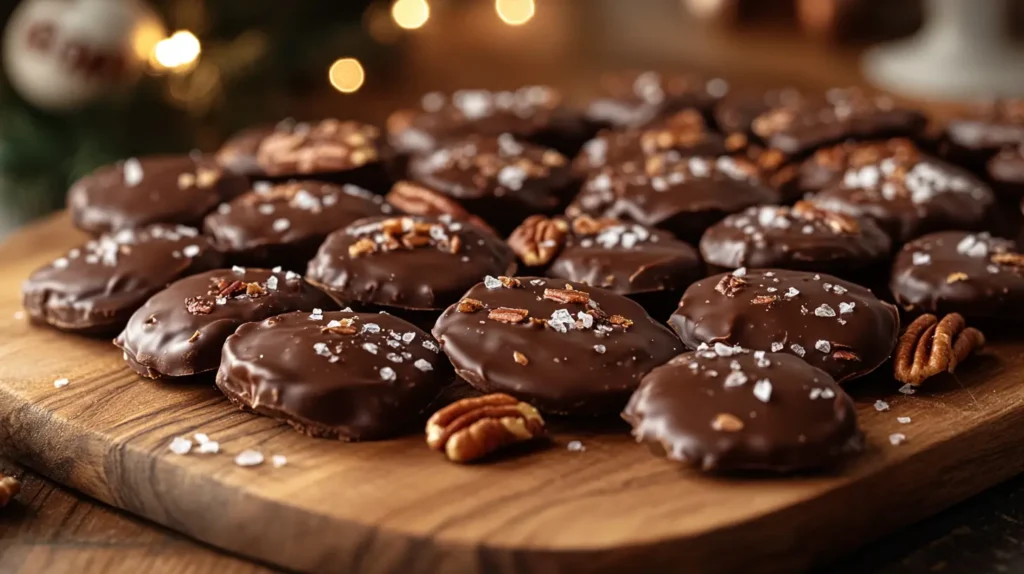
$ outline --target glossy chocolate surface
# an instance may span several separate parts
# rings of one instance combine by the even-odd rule
[[[775,108],[785,106],[792,107],[800,105],[806,97],[799,91],[793,88],[770,89],[761,93],[733,92],[725,96],[714,108],[714,119],[719,129],[726,133],[751,133],[752,124],[758,116]]]
[[[622,415],[632,425],[634,436],[668,458],[705,471],[752,471],[789,472],[814,469],[834,464],[844,456],[862,450],[863,437],[858,428],[853,401],[828,374],[791,355],[777,353],[751,352],[720,344],[705,350],[683,354],[646,375]]]
[[[701,239],[700,248],[704,260],[717,267],[726,269],[772,267],[823,272],[842,275],[882,263],[890,254],[891,240],[871,219],[858,219],[845,214],[816,209],[811,203],[800,201],[794,207],[769,205],[753,207],[727,217],[707,230]]]
[[[30,317],[64,330],[94,334],[115,333],[124,327],[132,313],[151,296],[179,278],[220,266],[222,259],[206,237],[199,235],[197,230],[189,227],[156,224],[135,230],[125,230],[101,236],[71,250],[61,257],[33,272],[22,286],[23,304]]]
[[[133,314],[124,330],[113,342],[123,350],[127,365],[144,377],[153,378],[188,376],[218,369],[223,342],[242,324],[297,310],[329,309],[335,307],[329,297],[308,284],[296,273],[237,267],[230,269],[219,269],[181,279],[153,296]]]
[[[898,303],[908,310],[941,314],[956,312],[967,318],[1007,319],[1024,317],[1024,257],[1017,252],[1015,243],[1010,240],[992,237],[986,233],[972,233],[960,231],[950,231],[930,234],[919,238],[905,245],[894,261],[890,287]]]
[[[702,344],[722,343],[751,349],[794,354],[828,373],[840,383],[869,373],[885,361],[895,346],[899,329],[899,319],[896,307],[877,298],[868,289],[829,275],[808,272],[774,269],[740,270],[731,273],[716,275],[693,284],[686,292],[669,322],[688,348],[695,349]]]
[[[243,192],[249,185],[244,177],[227,173],[211,159],[192,155],[163,155],[135,158],[101,167],[76,182],[68,191],[67,203],[74,225],[85,232],[97,234],[141,227],[153,223],[163,223],[199,226],[204,216],[219,204]]]
[[[586,118],[600,125],[616,128],[631,128],[644,126],[665,116],[686,108],[693,108],[706,113],[729,91],[729,84],[720,78],[705,79],[694,75],[680,74],[663,74],[653,71],[627,71],[603,75],[600,85],[601,94],[589,103]]]
[[[680,352],[682,345],[668,329],[649,317],[639,305],[627,298],[608,291],[558,279],[521,277],[509,285],[493,277],[469,290],[459,304],[453,305],[439,319],[433,331],[460,377],[483,392],[505,392],[533,404],[545,412],[572,415],[610,414],[621,410],[643,375]]]
[[[483,219],[501,234],[507,234],[528,216],[539,213],[550,214],[561,212],[571,200],[578,188],[578,180],[572,173],[567,158],[554,150],[523,142],[507,133],[495,137],[483,136],[471,136],[410,159],[409,174],[412,181],[442,193],[460,203],[466,210]]]
[[[269,267],[280,266],[304,273],[307,263],[330,233],[361,218],[392,213],[393,209],[379,196],[351,184],[337,185],[314,181],[292,181],[278,184],[257,183],[252,190],[219,207],[204,220],[204,228],[232,264]]]
[[[309,264],[306,277],[342,304],[362,303],[388,308],[430,310],[440,310],[457,301],[462,294],[486,275],[506,275],[515,271],[514,254],[498,237],[469,223],[454,220],[449,217],[405,216],[401,217],[377,217],[360,220],[330,235]]]
[[[411,324],[391,315],[333,311],[312,315],[307,312],[293,312],[242,325],[224,344],[222,361],[216,379],[218,388],[234,403],[245,409],[283,421],[307,435],[345,440],[371,440],[391,437],[418,426],[425,418],[424,410],[452,379],[452,369],[433,337]]]
[[[231,137],[220,147],[215,156],[216,161],[225,169],[235,174],[253,177],[261,177],[267,175],[258,163],[257,158],[259,148],[264,139],[275,131],[276,125],[262,125],[244,129]]]

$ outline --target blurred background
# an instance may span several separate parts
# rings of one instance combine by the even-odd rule
[[[1017,58],[1012,42],[1024,34],[1024,2],[1001,0],[315,0],[287,2],[264,0],[0,0],[3,41],[3,77],[0,81],[0,233],[61,206],[68,184],[99,165],[129,156],[162,151],[215,150],[223,139],[246,125],[288,117],[303,119],[331,116],[381,122],[394,107],[415,102],[424,91],[463,88],[512,88],[525,83],[547,83],[562,89],[571,101],[584,102],[602,72],[625,68],[688,71],[724,77],[735,90],[790,86],[814,90],[832,85],[889,84],[908,78],[901,65],[924,71],[906,91],[919,100],[964,99],[956,76],[985,66],[953,61],[967,53],[988,61]],[[976,97],[1016,90],[1011,68],[989,87],[984,79],[970,78]],[[870,67],[879,58],[887,67]]]

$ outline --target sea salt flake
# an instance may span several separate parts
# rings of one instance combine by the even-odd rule
[[[264,462],[264,456],[260,451],[248,449],[242,451],[235,457],[234,461],[236,465],[244,467],[258,466]]]
[[[123,177],[125,185],[129,187],[134,187],[141,183],[144,177],[144,174],[142,166],[139,160],[135,158],[128,158],[123,165]]]
[[[414,366],[418,369],[424,372],[428,372],[433,370],[432,364],[423,359],[418,359],[414,362]]]
[[[914,252],[912,255],[912,264],[916,266],[920,266],[927,265],[931,263],[931,255],[927,253],[921,252]]]
[[[594,350],[599,354],[603,354],[606,352],[606,348],[604,345],[598,344],[593,346]]]
[[[433,341],[428,339],[422,341],[421,345],[425,348],[435,353],[439,353],[439,348],[437,344]]]
[[[767,379],[760,379],[753,385],[753,393],[756,398],[762,402],[766,403],[770,400],[772,393],[772,383]]]
[[[503,287],[502,282],[493,276],[487,275],[484,279],[484,284],[487,289],[498,289]]]
[[[271,462],[274,468],[280,468],[287,465],[287,457],[283,455],[273,455],[271,458]]]
[[[379,347],[376,344],[367,342],[362,345],[362,348],[366,351],[372,354],[377,355]]]
[[[235,265],[231,269],[234,274],[240,275],[245,273],[246,269],[243,267]]]
[[[416,336],[416,332],[409,332],[402,334],[401,339],[406,344],[412,343]]]
[[[855,302],[840,302],[839,307],[839,311],[840,315],[852,313],[854,311],[856,304]]]
[[[815,344],[815,349],[823,353],[830,353],[831,349],[830,341],[824,340],[818,340]]]
[[[577,440],[572,440],[567,445],[567,449],[571,452],[584,452],[586,449],[582,442]]]
[[[60,388],[68,385],[69,383],[69,379],[67,378],[57,378],[59,379],[54,380],[53,385],[56,388]]]
[[[743,349],[737,345],[735,346],[730,346],[720,342],[716,342],[714,345],[714,350],[715,354],[721,357],[729,357],[737,354],[742,353]]]
[[[820,317],[835,317],[836,313],[833,308],[826,304],[822,304],[814,310],[814,315]]]
[[[361,332],[364,332],[374,334],[379,333],[381,329],[379,325],[374,323],[366,323],[361,327]]]
[[[394,363],[403,363],[404,359],[401,355],[394,353],[389,353],[384,357],[388,360]]]
[[[812,388],[809,394],[809,397],[811,400],[815,400],[819,398],[823,389],[819,388]]]
[[[191,451],[193,444],[191,440],[179,436],[174,438],[169,445],[169,450],[174,453],[179,455],[183,455],[187,454]]]
[[[792,287],[790,287],[785,294],[785,297],[790,298],[798,296],[800,292],[796,288]]]
[[[270,276],[266,282],[266,286],[268,290],[277,290],[279,285],[278,278],[274,276]]]
[[[740,386],[744,385],[749,379],[742,371],[735,370],[729,373],[724,380],[723,384],[725,388]]]
[[[741,267],[736,269],[732,272],[732,275],[738,277],[742,277],[746,275],[747,274],[747,270],[745,267]]]
[[[210,442],[210,439],[208,435],[204,433],[193,433],[193,437],[197,443],[202,444]]]
[[[577,316],[578,320],[581,321],[582,325],[584,329],[588,329],[592,328],[594,321],[593,316],[587,313],[580,311]]]
[[[331,353],[327,344],[323,342],[318,342],[313,345],[314,350],[317,355],[324,356],[330,356]]]
[[[916,393],[916,388],[912,385],[906,384],[899,388],[899,392],[906,395],[912,395]]]
[[[289,270],[289,271],[286,272],[285,277],[286,281],[293,281],[298,279],[301,277],[299,274]]]
[[[283,232],[287,230],[291,227],[291,223],[288,219],[284,218],[277,218],[272,224],[272,229],[277,232]]]
[[[874,404],[874,408],[879,412],[888,411],[890,407],[888,403],[882,400],[876,400]]]
[[[197,451],[202,454],[218,454],[220,450],[219,441],[207,441],[205,442],[200,442]]]
[[[798,344],[794,343],[789,348],[797,355],[801,357],[805,356],[806,352],[805,348]]]
[[[848,289],[840,285],[834,285],[832,289],[832,292],[838,295],[842,295],[848,292]]]
[[[901,416],[902,417],[897,417],[897,421],[901,424],[908,424],[912,421],[911,417]]]
[[[389,381],[393,381],[396,379],[396,375],[395,371],[391,368],[385,366],[380,369],[380,376],[382,380]]]
[[[901,433],[893,433],[889,435],[889,440],[890,444],[894,446],[898,446],[904,442],[905,442],[907,438],[905,434]]]

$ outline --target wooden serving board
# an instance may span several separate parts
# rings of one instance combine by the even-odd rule
[[[142,380],[124,368],[120,353],[107,341],[81,338],[30,325],[20,316],[20,282],[36,267],[82,239],[61,215],[20,231],[0,248],[0,447],[47,476],[109,504],[143,516],[215,546],[281,566],[301,570],[349,572],[458,572],[789,571],[820,563],[939,510],[1024,470],[1024,343],[996,343],[957,374],[913,396],[900,395],[886,374],[853,385],[869,447],[867,453],[830,474],[798,477],[711,478],[683,470],[633,443],[624,425],[557,429],[552,447],[475,466],[452,465],[424,446],[422,435],[382,442],[351,444],[307,438],[276,422],[237,411],[209,384],[170,384]],[[203,431],[221,443],[221,454],[175,455],[167,449],[172,437]],[[258,467],[236,467],[233,455],[254,447],[269,459]],[[287,455],[288,465],[275,469],[268,461],[272,454]],[[893,432],[905,432],[908,442],[893,447],[887,438]],[[891,410],[878,413],[872,404],[880,397],[890,402]],[[583,442],[582,453],[565,448],[571,439]],[[59,377],[71,380],[64,388],[53,387]],[[897,415],[912,417],[910,424],[897,423]]]

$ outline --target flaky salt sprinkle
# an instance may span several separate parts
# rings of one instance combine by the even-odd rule
[[[174,438],[169,445],[169,450],[174,453],[179,455],[183,455],[187,454],[191,451],[193,444],[191,440],[179,436]]]
[[[783,350],[784,348],[784,344],[780,342],[774,342],[772,343],[771,344],[771,351],[774,352],[779,352]]]
[[[748,270],[744,267],[739,267],[732,272],[732,275],[738,277],[742,277],[746,275]]]
[[[291,226],[291,222],[286,218],[277,218],[272,224],[272,229],[277,232],[283,232],[288,230]]]
[[[829,341],[825,340],[818,340],[815,344],[815,349],[823,353],[829,353],[831,350],[831,346]]]
[[[56,388],[60,388],[68,385],[69,383],[69,379],[67,378],[57,378],[59,379],[54,380],[53,385]]]
[[[762,402],[766,403],[770,400],[772,393],[772,383],[767,379],[760,379],[753,385],[753,393],[756,398]]]
[[[834,309],[830,306],[826,304],[822,304],[814,310],[814,315],[820,317],[835,317],[836,313]]]
[[[433,369],[432,365],[427,361],[423,359],[418,359],[414,362],[414,366],[418,369],[424,372],[432,371]]]
[[[283,455],[273,455],[271,458],[271,462],[274,468],[280,468],[288,464],[287,457]]]
[[[889,440],[890,444],[894,446],[898,446],[907,440],[906,434],[901,433],[893,433],[889,435]]]
[[[840,315],[852,313],[854,311],[856,304],[855,302],[840,302],[839,307],[839,311]]]
[[[598,344],[593,346],[593,349],[599,354],[603,354],[607,351],[605,345]]]
[[[271,269],[271,271],[274,273],[281,273],[283,269],[282,266],[276,266]]]
[[[911,395],[915,393],[917,389],[912,385],[906,384],[899,388],[899,392],[906,395]]]
[[[392,368],[385,366],[380,369],[380,376],[382,380],[389,381],[394,381],[396,378],[396,373]]]
[[[567,449],[571,452],[584,452],[586,449],[582,442],[577,440],[572,440],[567,445]]]
[[[285,277],[286,281],[293,281],[298,279],[302,277],[299,274],[289,270],[289,271],[286,272]]]
[[[133,157],[124,161],[123,168],[123,177],[125,185],[129,187],[134,187],[141,183],[144,177],[144,174],[142,166],[139,160]]]
[[[266,284],[267,290],[277,290],[279,285],[277,277],[272,276],[267,279]]]
[[[311,313],[309,318],[312,320],[323,320],[323,313],[322,309],[318,308],[314,308]]]
[[[243,267],[237,265],[233,265],[231,269],[234,274],[236,274],[240,275],[245,273],[246,271],[247,270]]]
[[[498,289],[503,287],[502,282],[493,276],[486,275],[483,282],[485,287],[488,289]]]
[[[927,253],[921,252],[912,252],[912,264],[916,266],[920,266],[927,265],[931,263],[931,255]]]
[[[216,454],[220,452],[219,442],[210,440],[205,442],[200,442],[198,447],[197,452],[203,454]]]
[[[729,357],[743,352],[743,349],[737,345],[733,346],[730,346],[720,342],[716,342],[714,345],[714,352],[721,357]]]
[[[742,386],[748,381],[748,377],[743,372],[738,370],[734,370],[727,375],[723,382],[724,387],[728,388],[733,387]]]
[[[876,400],[874,404],[874,408],[879,412],[888,411],[890,407],[888,403],[882,400]]]
[[[264,461],[264,456],[260,451],[248,449],[239,453],[234,460],[236,465],[244,467],[249,467],[261,465]]]
[[[901,424],[908,424],[912,421],[911,417],[902,416],[898,417],[897,416],[897,421]]]
[[[801,357],[805,356],[806,352],[805,348],[798,344],[794,343],[789,348],[797,355]]]

